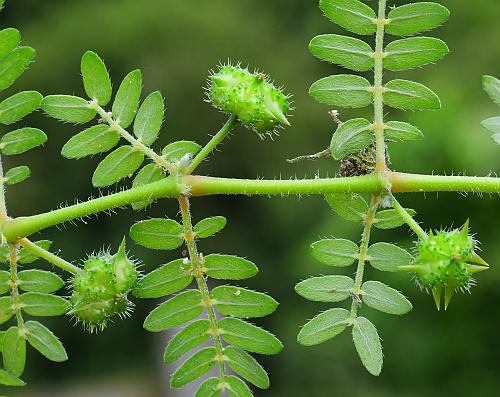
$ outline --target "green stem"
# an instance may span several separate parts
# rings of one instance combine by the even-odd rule
[[[3,169],[3,165],[1,155],[0,157],[0,221],[2,221],[8,219],[6,202],[5,195],[5,182]]]
[[[420,227],[420,226],[415,220],[402,205],[398,202],[396,198],[391,194],[391,201],[394,208],[400,214],[403,219],[419,238],[423,240],[427,239],[428,236],[424,229]]]
[[[372,195],[371,203],[364,222],[364,227],[361,240],[360,247],[357,270],[356,269],[355,283],[352,292],[355,295],[351,307],[351,320],[355,320],[359,306],[359,299],[364,275],[364,271],[367,258],[367,252],[370,240],[371,229],[377,212],[380,200],[380,195]]]
[[[384,172],[386,167],[385,152],[386,148],[384,138],[384,120],[383,79],[384,38],[386,18],[386,0],[379,0],[379,4],[376,35],[375,42],[374,65],[374,85],[373,89],[374,99],[374,125],[376,145],[376,171],[380,172]]]
[[[186,170],[186,174],[191,174],[206,157],[212,153],[212,152],[222,141],[233,129],[236,125],[238,121],[237,116],[232,115],[224,125],[201,150],[195,157],[190,164]]]
[[[22,316],[22,313],[20,297],[18,286],[20,282],[18,275],[17,269],[18,253],[18,248],[17,244],[9,244],[9,253],[10,275],[10,285],[12,302],[12,306],[15,310],[17,322],[20,332],[24,334],[24,320]]]
[[[74,275],[78,273],[81,270],[76,266],[54,254],[46,250],[25,238],[19,240],[19,244],[26,249],[38,257],[44,259],[48,262]]]
[[[222,342],[219,335],[218,324],[207,283],[204,277],[203,267],[203,263],[197,248],[192,223],[190,211],[190,205],[188,197],[181,195],[178,199],[181,212],[184,229],[184,237],[195,276],[198,287],[202,297],[202,301],[206,308],[211,327],[212,337],[214,341],[214,345],[216,350],[216,356],[219,364],[220,380],[224,381],[226,371],[225,368]]]

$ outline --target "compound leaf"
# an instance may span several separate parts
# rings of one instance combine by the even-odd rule
[[[194,348],[207,341],[210,336],[209,331],[211,326],[209,320],[202,319],[195,321],[187,326],[183,329],[171,339],[166,348],[164,356],[164,361],[167,363],[172,363]]]
[[[224,351],[224,355],[228,358],[227,363],[230,368],[237,374],[251,383],[261,389],[267,389],[270,385],[269,378],[263,367],[250,355],[241,349],[233,346],[229,346]]]
[[[141,71],[137,69],[129,73],[122,82],[119,88],[112,106],[112,113],[115,120],[121,127],[126,128],[131,124],[134,119],[139,103],[142,86],[142,76]]]
[[[163,98],[160,92],[157,91],[152,93],[144,100],[137,113],[134,124],[134,133],[136,137],[146,145],[148,146],[155,142],[158,137],[163,122],[164,112],[164,105]]]
[[[298,343],[305,346],[310,346],[322,343],[336,336],[345,330],[348,324],[348,320],[350,317],[350,313],[348,310],[340,308],[334,308],[321,313],[305,324],[299,333],[297,339]]]
[[[4,336],[3,351],[2,349],[4,369],[16,377],[21,376],[24,371],[26,360],[26,341],[25,337],[21,335],[18,327],[12,327],[7,330]]]
[[[34,111],[39,107],[43,97],[41,94],[35,91],[25,91],[16,94],[4,100],[0,104],[0,123],[8,125],[15,123]]]
[[[190,155],[191,157],[198,153],[201,148],[201,146],[195,142],[189,141],[178,141],[169,144],[163,148],[162,152],[162,156],[167,160],[171,162],[175,162],[178,161],[186,155]]]
[[[398,291],[378,281],[367,281],[362,286],[362,290],[361,294],[363,302],[370,307],[385,313],[397,315],[402,315],[407,313],[412,310],[412,303]]]
[[[382,271],[396,272],[402,270],[398,267],[407,265],[411,262],[412,256],[405,250],[395,245],[383,242],[382,242],[371,245],[368,249],[367,253],[370,264],[375,268]]]
[[[367,5],[357,0],[320,0],[320,8],[329,19],[344,28],[352,32],[363,35],[369,35],[375,33],[377,28],[375,23],[376,15],[373,9]]]
[[[313,257],[323,264],[331,266],[344,267],[352,265],[358,256],[358,246],[354,242],[344,239],[325,239],[314,243],[311,246]]]
[[[25,180],[31,175],[31,172],[28,166],[20,166],[18,167],[12,168],[7,171],[4,178],[7,185],[14,185],[24,181]]]
[[[0,147],[3,154],[10,155],[21,154],[42,144],[47,141],[47,136],[41,129],[26,127],[8,133],[3,136],[0,141]]]
[[[329,194],[325,194],[325,197],[328,203],[335,212],[346,220],[355,221],[355,222],[364,220],[365,217],[368,211],[368,205],[363,197],[357,194],[343,193],[331,193]]]
[[[167,219],[157,218],[155,219],[150,219],[138,222],[131,227],[130,232],[131,238],[137,243],[147,248],[162,250],[171,250],[180,247],[184,241],[183,234],[183,228],[180,224],[173,220]]]
[[[164,171],[159,167],[155,164],[151,163],[142,168],[138,173],[134,179],[132,187],[136,187],[141,186],[161,180],[165,177]],[[145,200],[133,203],[132,204],[132,208],[135,210],[139,210],[143,209],[152,203],[153,200]]]
[[[106,125],[97,125],[84,130],[73,137],[62,147],[61,154],[68,159],[77,159],[108,151],[117,145],[120,139],[120,135],[116,132]]]
[[[322,302],[338,302],[347,299],[350,295],[350,291],[354,286],[354,280],[349,277],[341,275],[331,275],[327,276],[313,277],[300,282],[295,287],[295,291],[301,296],[308,300]]]
[[[397,79],[391,81],[386,84],[383,96],[385,104],[394,108],[405,109],[414,109],[418,110],[431,109],[440,109],[441,105],[439,97],[431,90],[422,84],[405,80]]]
[[[374,136],[372,129],[372,124],[366,119],[359,118],[357,119],[352,119],[343,123],[338,127],[331,140],[330,149],[332,156],[335,160],[340,160],[351,154],[360,152],[371,144]]]
[[[373,375],[377,376],[381,373],[383,362],[383,356],[381,343],[376,328],[370,321],[363,317],[359,317],[355,320],[352,332],[354,344],[361,360],[366,369]]]
[[[25,270],[18,273],[19,281],[20,279],[19,288],[22,290],[28,292],[51,293],[56,292],[64,286],[64,281],[57,275],[51,272],[33,269],[29,270]]]
[[[133,291],[134,296],[141,298],[157,298],[177,292],[187,287],[192,282],[193,278],[184,268],[182,259],[178,259],[164,265],[154,270],[141,279]]]
[[[397,210],[393,209],[386,210],[380,211],[376,214],[374,221],[374,226],[380,229],[387,229],[396,228],[402,226],[405,222]],[[406,209],[409,215],[414,216],[416,213],[416,211],[412,209]]]
[[[213,347],[207,347],[195,353],[179,367],[173,375],[170,383],[172,388],[179,388],[195,380],[207,372],[215,366],[216,362],[216,349]]]
[[[77,124],[83,124],[93,119],[96,115],[96,110],[91,108],[88,101],[80,97],[65,95],[51,95],[44,98],[41,103],[42,110],[48,115],[59,120]]]
[[[215,279],[234,280],[240,280],[255,276],[258,272],[257,266],[251,262],[243,258],[229,255],[211,254],[204,258],[204,265],[207,275]]]
[[[217,233],[222,230],[225,226],[227,222],[226,218],[222,216],[216,216],[207,218],[200,221],[194,226],[193,230],[197,238],[206,238],[211,236]]]
[[[267,331],[263,329],[239,319],[227,317],[219,321],[218,325],[221,332],[222,339],[229,344],[236,346],[248,351],[256,353],[269,355],[279,353],[283,347],[282,343],[273,335]]]
[[[371,91],[371,85],[369,81],[363,77],[352,75],[336,75],[321,79],[311,85],[309,92],[312,97],[319,102],[342,107],[361,108],[369,105],[373,99],[373,95]]]
[[[144,324],[144,328],[151,332],[159,332],[185,323],[201,314],[203,310],[201,294],[196,290],[189,290],[179,294],[167,301],[161,304],[150,313],[145,320]]]
[[[327,34],[314,37],[309,45],[309,49],[312,54],[320,59],[343,66],[356,71],[367,71],[372,69],[374,65],[374,59],[372,56],[373,50],[368,44],[361,40],[350,37],[331,34]]]
[[[29,321],[25,324],[27,332],[27,338],[30,345],[37,350],[48,359],[55,362],[62,362],[67,360],[68,358],[66,351],[62,344],[59,340],[50,330],[40,323],[35,321]]]
[[[492,76],[483,76],[483,87],[484,89],[493,101],[499,106],[500,106],[500,80]]]
[[[407,36],[411,35],[432,29],[441,25],[448,20],[450,13],[447,8],[439,4],[432,2],[418,2],[411,4],[407,4],[393,9],[389,12],[387,17],[389,22],[385,27],[386,32],[393,35],[403,36]]]
[[[426,37],[416,37],[393,41],[388,44],[385,50],[385,56],[383,62],[384,68],[394,71],[410,69],[428,64],[437,61],[446,55],[449,51],[448,47],[445,42],[436,38]]]
[[[30,47],[17,47],[2,59],[0,61],[0,90],[4,90],[11,86],[24,72],[31,61],[35,54],[35,50]]]
[[[20,300],[22,304],[22,309],[28,314],[34,316],[58,316],[67,313],[70,307],[68,301],[58,296],[49,294],[30,292],[21,295]]]
[[[410,124],[404,122],[394,121],[390,121],[384,124],[384,136],[387,141],[395,141],[393,142],[420,140],[423,136],[422,132],[416,127]]]
[[[99,164],[94,172],[92,179],[92,182],[95,187],[103,187],[111,185],[132,174],[140,167],[144,160],[144,154],[130,146],[121,146],[106,156]]]
[[[81,60],[81,70],[84,86],[87,96],[93,100],[96,100],[100,106],[104,106],[108,104],[111,99],[112,91],[111,81],[106,67],[103,61],[95,52],[87,51],[83,56]]]
[[[253,317],[261,317],[266,316],[274,312],[278,306],[278,302],[268,295],[242,288],[231,286],[219,286],[212,291],[211,296],[217,310],[222,314],[231,316],[248,318]]]

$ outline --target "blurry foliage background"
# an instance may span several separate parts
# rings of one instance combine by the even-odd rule
[[[316,103],[306,94],[310,84],[319,78],[344,71],[309,55],[306,45],[313,36],[324,33],[346,33],[322,16],[315,0],[214,0],[208,1],[180,0],[10,0],[1,15],[2,27],[13,26],[21,30],[24,43],[37,48],[36,62],[17,84],[1,96],[25,89],[36,89],[45,94],[84,94],[79,74],[80,55],[89,48],[98,52],[108,64],[115,87],[130,69],[140,67],[144,75],[144,94],[160,88],[166,98],[167,118],[158,147],[178,139],[193,139],[203,144],[225,119],[203,101],[207,71],[228,58],[266,71],[295,96],[294,124],[275,139],[262,141],[255,134],[239,128],[211,161],[203,164],[198,171],[210,175],[245,178],[308,177],[334,175],[338,165],[330,160],[290,165],[284,159],[321,150],[328,145],[334,127],[327,113],[330,108]],[[286,347],[280,356],[262,360],[271,373],[271,389],[255,395],[270,396],[492,396],[498,394],[500,270],[500,209],[498,197],[444,194],[407,194],[400,199],[415,210],[427,229],[461,225],[468,216],[492,270],[478,275],[478,284],[469,295],[456,296],[447,312],[437,313],[431,297],[421,293],[407,274],[382,274],[370,269],[366,277],[382,280],[405,292],[414,304],[414,311],[402,319],[363,309],[374,321],[383,340],[386,361],[382,375],[376,379],[361,368],[348,332],[329,342],[307,349],[294,343],[300,325],[329,305],[306,302],[293,292],[294,283],[308,276],[338,272],[315,262],[309,255],[309,244],[322,236],[340,236],[359,241],[360,226],[349,223],[332,213],[321,197],[284,198],[211,197],[192,200],[195,220],[210,215],[225,215],[230,221],[223,233],[200,244],[203,253],[218,252],[242,255],[256,261],[261,271],[257,278],[241,284],[269,292],[282,303],[278,311],[262,323],[282,338]],[[500,170],[500,150],[478,124],[481,120],[499,113],[480,88],[482,74],[500,75],[500,2],[496,0],[442,1],[452,10],[451,22],[431,33],[447,41],[452,53],[438,64],[396,75],[425,83],[441,95],[443,110],[419,113],[390,111],[390,118],[409,121],[422,129],[426,137],[422,142],[393,145],[391,149],[392,169],[423,173],[464,173],[482,175]],[[63,340],[71,357],[68,364],[47,363],[31,350],[25,378],[31,385],[10,394],[14,396],[53,395],[53,391],[67,384],[64,395],[106,396],[121,395],[122,379],[145,386],[127,390],[134,397],[168,395],[165,367],[160,361],[166,337],[142,331],[143,318],[158,302],[140,301],[132,319],[117,322],[99,335],[86,335],[79,326],[68,326],[68,319],[53,319],[50,325]],[[38,112],[28,122],[45,130],[50,138],[44,149],[25,157],[8,158],[8,167],[26,162],[34,172],[29,182],[8,189],[11,216],[36,213],[97,194],[89,180],[99,158],[76,161],[65,160],[58,154],[64,142],[80,128],[55,122]],[[64,257],[76,261],[106,245],[115,248],[134,220],[161,214],[176,217],[176,200],[157,202],[148,214],[122,210],[112,218],[104,214],[85,223],[45,231],[40,237],[53,239]],[[146,251],[130,244],[131,252],[144,262],[147,271],[180,254]],[[374,240],[391,240],[410,248],[413,240],[403,227],[389,232],[375,231]],[[369,115],[372,109],[340,111],[342,119]],[[116,379],[116,388],[91,384]]]

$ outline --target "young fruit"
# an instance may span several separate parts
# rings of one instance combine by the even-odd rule
[[[210,81],[208,91],[209,100],[216,108],[228,114],[236,115],[241,123],[259,133],[270,133],[280,125],[290,125],[286,116],[290,108],[288,97],[279,89],[275,87],[263,73],[252,73],[245,69],[238,66],[225,65],[220,67],[218,71],[209,77]]]
[[[446,309],[455,291],[468,291],[474,284],[473,274],[488,268],[487,264],[475,253],[476,243],[469,234],[468,221],[462,228],[449,231],[441,231],[435,234],[431,233],[427,239],[419,241],[417,246],[418,256],[412,265],[402,267],[402,269],[415,272],[417,283],[421,288],[432,291],[438,311],[440,309],[442,293],[444,289],[444,301]],[[471,264],[471,262],[482,265]]]
[[[130,313],[132,303],[128,300],[127,295],[134,287],[139,276],[135,263],[128,259],[125,250],[125,240],[123,240],[117,253],[113,255],[106,253],[90,257],[85,261],[83,270],[76,275],[72,281],[73,292],[70,299],[72,306],[70,313],[88,329],[92,332],[105,327],[108,320],[114,315],[125,316]]]

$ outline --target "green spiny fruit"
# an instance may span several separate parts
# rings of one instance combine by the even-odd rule
[[[209,77],[210,81],[208,92],[210,102],[218,109],[228,114],[236,115],[241,123],[259,133],[270,133],[277,127],[281,125],[290,125],[286,116],[290,109],[289,98],[279,89],[270,82],[267,76],[261,73],[252,73],[245,69],[238,66],[225,65],[220,67],[218,71]]]
[[[473,274],[488,268],[487,264],[475,253],[476,243],[469,233],[468,220],[462,228],[449,231],[441,231],[435,234],[431,233],[427,239],[419,241],[417,247],[418,255],[414,263],[408,266],[402,266],[401,268],[415,273],[417,283],[421,288],[432,291],[438,311],[440,309],[442,293],[444,289],[445,311],[453,295],[457,291],[469,290],[474,285]],[[469,263],[480,263],[481,266]]]
[[[84,326],[91,331],[104,328],[108,320],[114,315],[125,316],[129,314],[132,304],[127,298],[127,294],[131,291],[137,281],[139,274],[134,263],[128,259],[125,250],[125,240],[123,240],[117,253],[113,255],[106,253],[90,257],[85,261],[83,270],[76,275],[72,281],[73,292],[70,300],[73,307],[70,313],[74,315],[78,321],[83,322]]]

